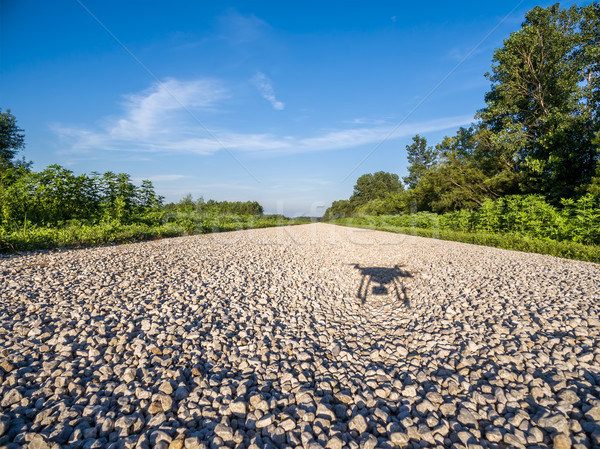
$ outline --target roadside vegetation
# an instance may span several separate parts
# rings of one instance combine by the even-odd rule
[[[89,246],[196,234],[305,223],[310,219],[290,219],[280,215],[264,215],[262,206],[256,202],[221,202],[200,200],[195,201],[189,196],[177,203],[163,204],[163,198],[157,195],[151,181],[142,181],[140,186],[135,185],[128,174],[111,172],[76,175],[71,171],[58,165],[52,165],[39,172],[32,171],[30,162],[16,159],[16,155],[24,146],[24,131],[17,126],[16,118],[9,111],[0,112],[0,253],[9,253],[26,250]]]
[[[408,175],[401,180],[397,174],[381,172],[359,176],[351,198],[334,202],[325,214],[324,220],[340,224],[365,227],[600,262],[600,4],[563,9],[557,4],[548,8],[537,7],[528,12],[521,29],[511,34],[494,54],[490,73],[485,74],[492,84],[485,97],[486,106],[478,112],[472,125],[430,147],[423,136],[416,135],[407,147]]]

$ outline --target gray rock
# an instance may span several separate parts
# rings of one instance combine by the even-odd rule
[[[337,436],[334,436],[328,440],[325,447],[328,449],[342,449],[344,445],[344,443],[342,439]]]
[[[476,429],[478,426],[478,419],[473,412],[468,409],[463,407],[464,408],[461,408],[458,414],[457,419],[461,424],[474,426]]]
[[[367,429],[367,424],[365,419],[363,415],[357,414],[350,421],[347,427],[351,430],[355,430],[360,434],[364,433]]]
[[[21,393],[15,388],[12,388],[6,393],[0,402],[0,406],[4,407],[5,408],[12,406],[11,405],[19,403],[22,399],[23,397]]]
[[[10,427],[10,418],[8,415],[0,414],[0,437],[7,433],[7,432]]]
[[[47,438],[39,434],[34,434],[29,442],[28,448],[31,449],[52,449],[54,446],[51,442],[47,440]]]
[[[569,430],[569,424],[567,418],[560,414],[554,414],[547,416],[541,417],[536,424],[548,432],[552,433],[556,432],[563,433]]]
[[[229,404],[229,408],[231,412],[232,413],[238,415],[245,415],[247,412],[248,408],[248,404],[244,401],[237,400],[239,401],[234,401]]]
[[[406,445],[409,441],[410,438],[409,438],[408,434],[400,432],[394,432],[390,434],[389,438],[391,442],[395,445],[400,446]]]
[[[229,441],[233,441],[234,433],[233,429],[230,427],[226,425],[222,424],[218,424],[215,428],[214,431],[216,435],[223,439],[223,441],[227,442]]]
[[[571,449],[572,445],[572,444],[571,440],[569,436],[563,433],[558,433],[560,434],[556,434],[553,438],[553,448],[556,449]]]
[[[452,403],[444,403],[439,406],[439,408],[440,412],[446,417],[451,417],[455,415],[456,413],[456,405]]]
[[[585,414],[586,419],[598,423],[600,423],[600,405],[597,405],[588,410]]]
[[[263,428],[270,426],[274,422],[275,418],[272,414],[268,414],[264,416],[261,419],[256,422],[256,427],[260,429]]]
[[[375,436],[371,434],[367,434],[364,438],[361,439],[360,444],[360,448],[363,449],[374,449],[377,445],[378,441],[376,437]]]
[[[496,443],[501,441],[503,440],[503,436],[500,430],[496,428],[489,428],[485,430],[485,436],[488,441]]]
[[[417,396],[417,392],[415,387],[412,385],[408,385],[403,388],[402,393],[403,396],[411,398]]]

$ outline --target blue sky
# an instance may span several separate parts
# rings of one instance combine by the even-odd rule
[[[218,200],[258,200],[269,213],[320,215],[332,201],[349,197],[358,175],[382,170],[406,176],[406,146],[417,132],[434,144],[472,121],[490,84],[483,75],[489,69],[493,52],[521,24],[525,13],[536,5],[549,6],[553,1],[363,2],[174,2],[63,0],[54,2],[0,0],[0,109],[10,108],[27,135],[24,156],[39,170],[55,162],[78,173],[113,171],[129,173],[136,181],[149,178],[166,201],[177,201],[187,194]],[[576,2],[561,2],[566,8]]]

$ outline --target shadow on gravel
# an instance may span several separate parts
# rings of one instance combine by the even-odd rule
[[[399,264],[392,267],[361,267],[360,264],[355,264],[354,268],[360,271],[362,278],[357,293],[357,298],[359,298],[364,305],[370,293],[378,296],[388,295],[392,288],[398,301],[402,301],[406,307],[410,307],[409,301],[404,283],[399,281],[400,278],[409,278],[413,277],[412,273],[401,269]],[[369,291],[370,287],[373,290]]]

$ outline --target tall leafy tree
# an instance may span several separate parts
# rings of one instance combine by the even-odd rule
[[[18,127],[16,119],[8,108],[4,113],[0,108],[0,171],[20,164],[14,162],[17,153],[25,147],[25,139],[24,130]]]
[[[510,150],[494,141],[492,133],[484,127],[478,126],[474,126],[467,128],[460,128],[455,137],[447,137],[436,147],[440,157],[440,164],[425,176],[432,191],[429,195],[430,209],[439,212],[444,212],[461,209],[470,209],[481,206],[486,199],[495,199],[517,191],[520,176],[516,171],[514,155]],[[422,185],[418,192],[424,190]]]
[[[430,146],[428,148],[426,138],[417,135],[413,137],[413,143],[406,146],[407,156],[409,164],[408,170],[409,172],[409,176],[402,178],[409,188],[415,188],[423,176],[423,175],[431,169],[436,162],[437,154],[434,148]]]
[[[580,105],[589,119],[588,123],[590,127],[589,132],[594,135],[595,144],[600,146],[600,3],[596,2],[592,4],[579,9],[579,36],[578,46],[574,54],[580,77],[580,84],[583,94],[583,100]]]
[[[380,171],[373,174],[365,174],[358,178],[354,187],[354,191],[350,201],[356,205],[361,205],[373,200],[380,198],[384,198],[393,193],[397,193],[403,191],[403,187],[398,175],[386,172]]]
[[[593,85],[597,71],[594,46],[585,40],[581,31],[584,22],[588,40],[593,42],[598,22],[598,7],[562,9],[556,4],[547,8],[536,7],[528,12],[521,29],[504,41],[504,46],[495,52],[491,74],[485,74],[492,82],[492,88],[486,95],[486,106],[479,114],[483,124],[495,134],[495,140],[517,155],[517,169],[523,173],[521,187],[524,192],[542,193],[554,199],[575,194],[577,186],[590,183],[598,155],[593,140],[597,119],[586,104],[593,104],[589,88],[585,87],[584,78],[588,78]]]

